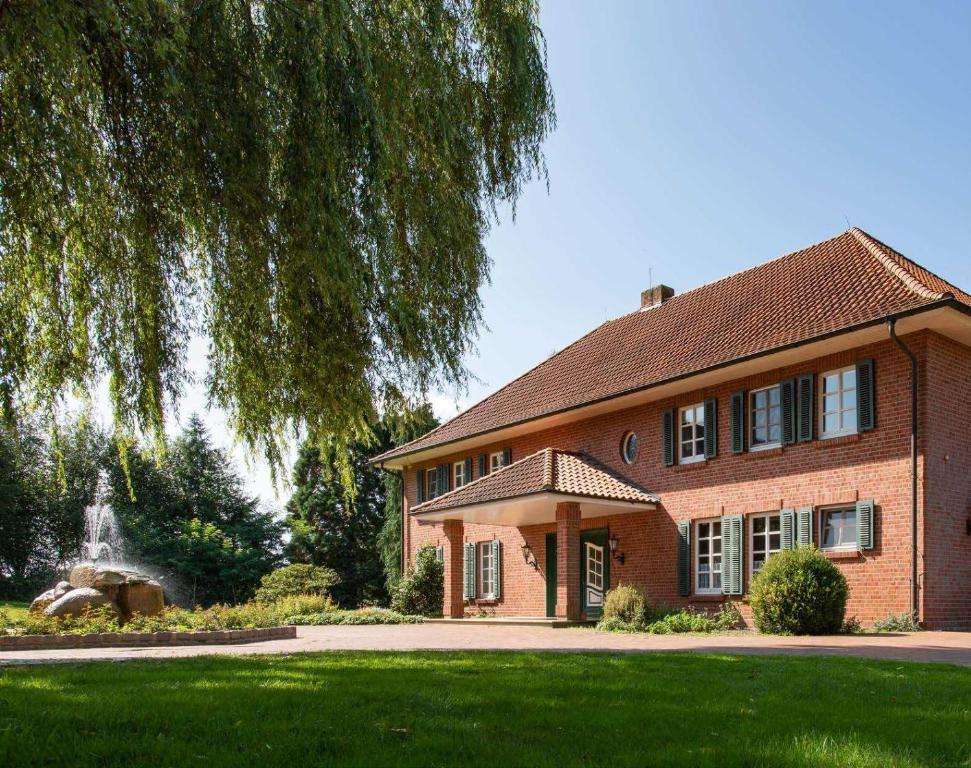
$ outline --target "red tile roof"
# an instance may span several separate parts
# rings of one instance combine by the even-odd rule
[[[376,457],[379,462],[487,432],[697,372],[734,360],[764,353],[951,298],[971,308],[971,296],[855,227],[836,237],[675,296],[656,307],[636,311],[607,322],[462,413],[418,439]]]
[[[413,508],[413,514],[418,514],[542,493],[554,493],[589,498],[648,504],[659,504],[658,497],[617,474],[585,454],[550,448],[546,448],[476,480]]]

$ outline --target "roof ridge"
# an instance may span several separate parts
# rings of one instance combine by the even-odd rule
[[[934,290],[922,282],[919,278],[893,257],[886,253],[883,249],[890,251],[897,257],[910,263],[914,262],[857,227],[851,227],[848,231],[865,249],[872,256],[888,271],[900,280],[907,289],[921,297],[934,300],[942,299],[954,295],[949,292],[942,292]]]
[[[556,462],[555,451],[549,447],[544,449],[545,454],[543,484],[544,488],[550,490],[555,487],[556,477]]]

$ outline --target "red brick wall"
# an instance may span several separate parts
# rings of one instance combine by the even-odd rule
[[[582,529],[608,527],[626,556],[626,563],[611,562],[610,584],[633,583],[644,588],[652,600],[674,605],[720,603],[721,597],[678,597],[676,573],[676,521],[775,511],[785,507],[818,506],[873,498],[877,504],[874,549],[836,560],[851,586],[847,614],[865,623],[909,611],[910,545],[910,371],[908,359],[889,341],[669,399],[524,436],[511,442],[513,462],[547,446],[584,451],[662,498],[658,511],[582,520]],[[924,438],[930,442],[931,478],[937,486],[926,497],[935,518],[927,533],[925,612],[930,624],[971,625],[969,538],[953,535],[966,516],[971,495],[967,441],[971,351],[928,332],[905,337],[918,356],[933,398],[949,391],[960,393],[961,411],[933,417],[939,429]],[[798,444],[767,452],[731,455],[729,428],[730,393],[742,389],[749,390],[806,372],[821,373],[867,357],[875,359],[877,429],[857,436]],[[497,538],[503,542],[502,599],[480,608],[497,614],[542,615],[545,610],[545,533],[556,528],[552,524],[519,529],[466,524],[463,533],[466,542]],[[661,454],[661,415],[664,409],[699,402],[708,397],[718,397],[718,456],[703,463],[664,467]],[[411,518],[406,528],[405,548],[410,559],[421,545],[445,544],[441,524],[422,524]],[[620,441],[629,429],[641,438],[638,458],[630,467],[620,460]],[[406,470],[406,509],[414,503],[416,470],[446,461],[441,458]],[[519,549],[526,540],[539,561],[538,570],[526,565]],[[750,525],[745,520],[746,588],[749,582]],[[507,443],[477,448],[473,454],[501,450]],[[819,514],[815,515],[814,539],[818,541]],[[932,556],[938,559],[932,569],[927,563]],[[447,459],[457,460],[469,454],[458,454]],[[947,436],[938,442],[938,430]]]
[[[971,537],[966,529],[971,512],[971,359],[966,348],[947,338],[934,334],[928,340],[924,398],[920,410],[921,444],[925,453],[922,489],[925,501],[926,521],[918,566],[922,591],[923,613],[928,625],[941,628],[966,628],[971,626]]]

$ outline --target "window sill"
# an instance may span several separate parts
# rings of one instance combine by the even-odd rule
[[[746,458],[755,459],[769,457],[777,457],[783,455],[783,450],[782,446],[774,446],[770,448],[764,448],[750,449],[743,454]]]
[[[707,593],[709,594],[701,593],[692,595],[689,599],[691,603],[700,602],[720,602],[730,596],[720,593]]]
[[[815,448],[824,448],[843,445],[852,444],[860,441],[861,437],[860,433],[854,433],[850,434],[831,437],[821,437],[811,442]]]
[[[683,461],[673,465],[674,469],[685,471],[695,469],[701,469],[706,467],[708,463],[707,457],[703,459],[685,462]]]
[[[832,550],[820,550],[821,554],[828,559],[833,560],[852,560],[862,557],[862,552],[857,549],[834,549]]]

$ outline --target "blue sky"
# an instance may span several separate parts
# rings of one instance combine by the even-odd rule
[[[468,367],[479,380],[467,393],[437,393],[433,400],[438,414],[446,418],[504,384],[606,319],[635,309],[650,277],[682,291],[840,233],[850,221],[963,288],[971,288],[971,263],[965,250],[971,239],[971,45],[971,4],[683,2],[572,2],[557,0],[544,3],[541,10],[559,126],[546,145],[550,185],[532,184],[519,202],[515,223],[506,214],[488,238],[493,283],[482,292],[486,325]],[[251,488],[269,498],[273,492],[260,464],[252,467]],[[218,413],[207,416],[219,441],[230,444]],[[200,408],[191,392],[182,413]]]

